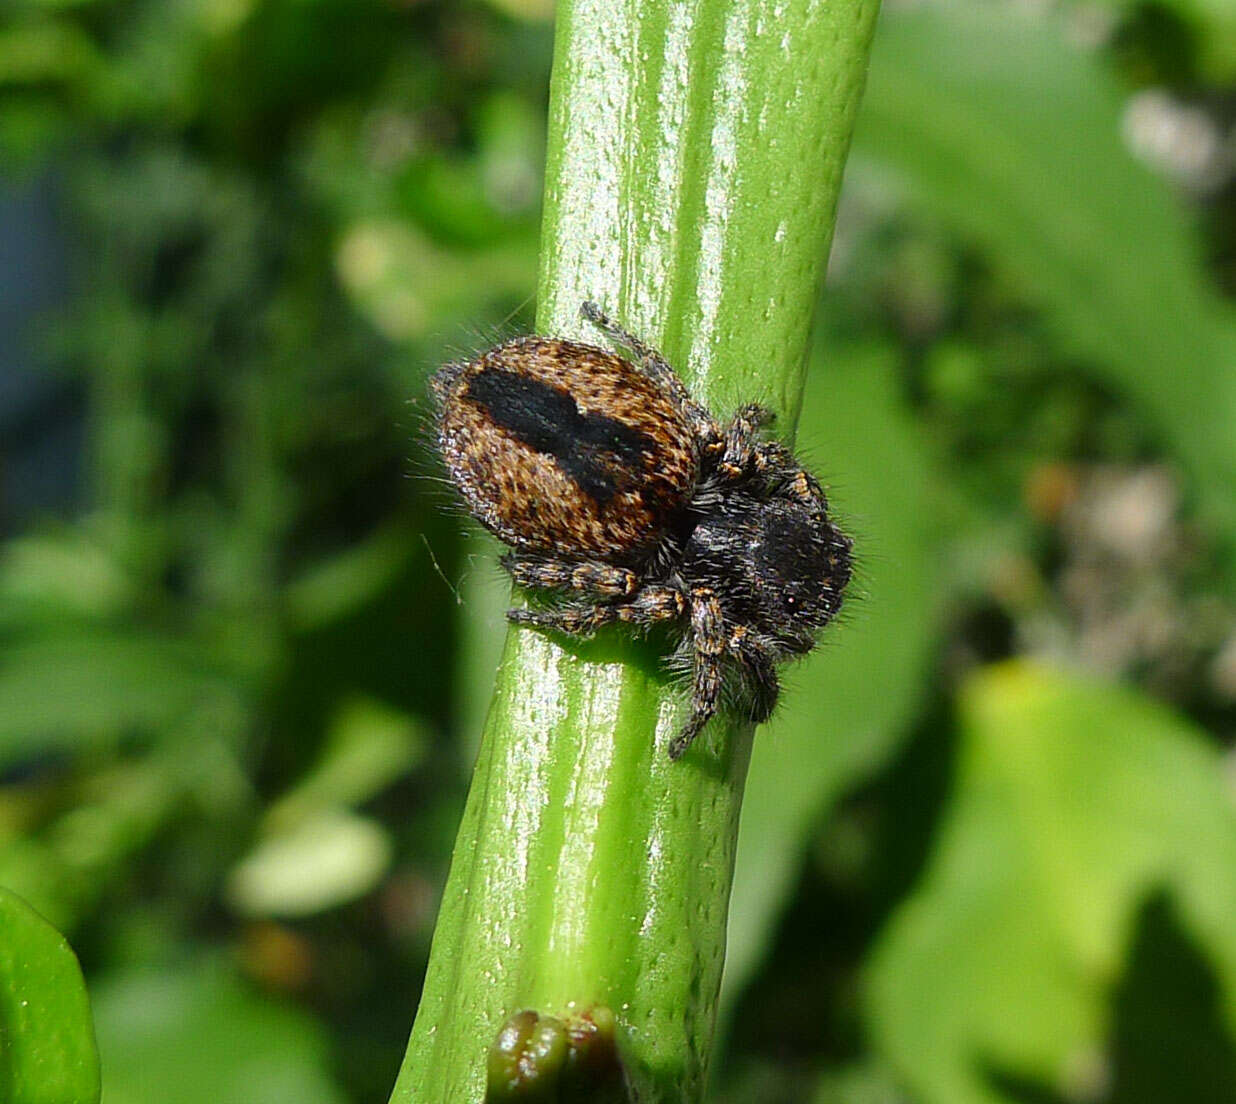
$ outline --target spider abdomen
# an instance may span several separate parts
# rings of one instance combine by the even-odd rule
[[[697,480],[699,461],[694,435],[677,403],[642,372],[622,358],[595,347],[563,340],[532,337],[507,342],[464,364],[447,366],[432,382],[440,407],[439,444],[451,477],[466,498],[471,513],[503,541],[523,551],[590,557],[617,563],[635,563],[655,549],[688,501]]]

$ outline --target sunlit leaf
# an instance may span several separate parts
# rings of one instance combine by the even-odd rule
[[[67,20],[42,19],[16,22],[0,32],[0,85],[34,83],[83,77],[98,65],[97,52],[89,36],[77,25]]]
[[[99,618],[120,612],[132,597],[132,585],[106,550],[82,532],[66,531],[53,533],[26,535],[9,541],[0,553],[0,625],[11,619],[27,621],[69,617]]]
[[[525,293],[534,278],[534,256],[531,247],[519,244],[498,245],[474,254],[444,250],[403,221],[364,220],[348,228],[338,246],[335,261],[341,284],[376,328],[388,338],[397,341],[423,336],[443,317],[453,316],[474,308],[476,282],[483,279],[489,292],[495,297]]]
[[[90,1104],[99,1097],[99,1066],[86,992],[78,961],[64,938],[18,896],[0,887],[0,1099],[7,1104]]]
[[[358,697],[347,701],[341,706],[330,727],[324,749],[313,769],[291,790],[271,806],[266,815],[267,827],[291,826],[319,810],[360,804],[375,795],[412,767],[425,753],[429,736],[423,726],[411,717],[370,698]]]
[[[1217,1014],[1230,1032],[1236,1024],[1236,802],[1220,756],[1189,723],[1134,691],[1088,682],[1034,666],[1010,663],[976,676],[962,698],[962,746],[953,803],[922,885],[891,922],[870,971],[871,1025],[877,1045],[925,1104],[986,1104],[1013,1099],[999,1085],[1038,1082],[1070,1098],[1092,1094],[1106,1081],[1104,1049],[1112,1027],[1109,999],[1124,971],[1134,920],[1148,901],[1165,894],[1217,978]],[[1175,1098],[1200,1099],[1182,1082]],[[1173,1025],[1160,1019],[1163,1046]],[[1156,1016],[1154,1001],[1142,1015]]]
[[[292,917],[310,915],[357,898],[373,888],[387,868],[392,853],[388,833],[376,822],[341,810],[326,809],[262,838],[251,852],[235,867],[228,879],[227,894],[234,908],[244,915]]]

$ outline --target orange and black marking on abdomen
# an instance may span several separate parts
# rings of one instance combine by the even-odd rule
[[[460,487],[474,516],[509,545],[519,549],[597,557],[612,562],[635,562],[656,546],[692,494],[699,469],[695,441],[679,407],[638,368],[621,357],[592,346],[556,339],[520,338],[490,350],[471,363],[448,366],[432,383],[440,407],[439,442],[453,481]]]
[[[483,409],[491,422],[530,449],[549,456],[590,497],[602,507],[638,481],[647,462],[658,450],[658,443],[651,436],[614,418],[595,412],[583,413],[570,392],[539,379],[487,367],[469,377],[463,395]]]

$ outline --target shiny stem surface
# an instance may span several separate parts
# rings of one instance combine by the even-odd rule
[[[434,939],[425,989],[393,1101],[480,1101],[484,1094],[486,1053],[507,1016],[524,1008],[559,1017],[599,1004],[614,1010],[624,1063],[641,1101],[696,1101],[703,1092],[721,974],[738,817],[752,736],[749,726],[718,718],[679,763],[665,749],[687,714],[685,687],[662,671],[665,637],[636,640],[618,630],[578,644],[522,629],[509,632]],[[600,342],[577,311],[587,298],[662,351],[719,418],[744,401],[761,401],[778,413],[777,433],[789,439],[798,412],[808,337],[877,9],[877,0],[565,0],[558,4],[538,307],[539,332]]]

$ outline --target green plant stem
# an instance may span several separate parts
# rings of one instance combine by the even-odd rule
[[[579,646],[524,630],[509,633],[437,927],[425,990],[393,1101],[472,1101],[483,1096],[486,1052],[507,1015],[524,1008],[558,1016],[598,1003],[615,1011],[625,1063],[644,1100],[692,1101],[702,1094],[721,974],[736,829],[751,740],[750,726],[718,719],[682,761],[671,763],[665,748],[686,715],[683,688],[662,672],[663,639],[641,642],[616,632]],[[540,332],[599,340],[577,314],[581,301],[591,298],[666,355],[719,416],[752,399],[776,410],[781,434],[789,438],[798,412],[808,335],[877,8],[877,0],[714,0],[615,4],[610,0],[567,0],[559,5],[551,104],[538,325]]]

